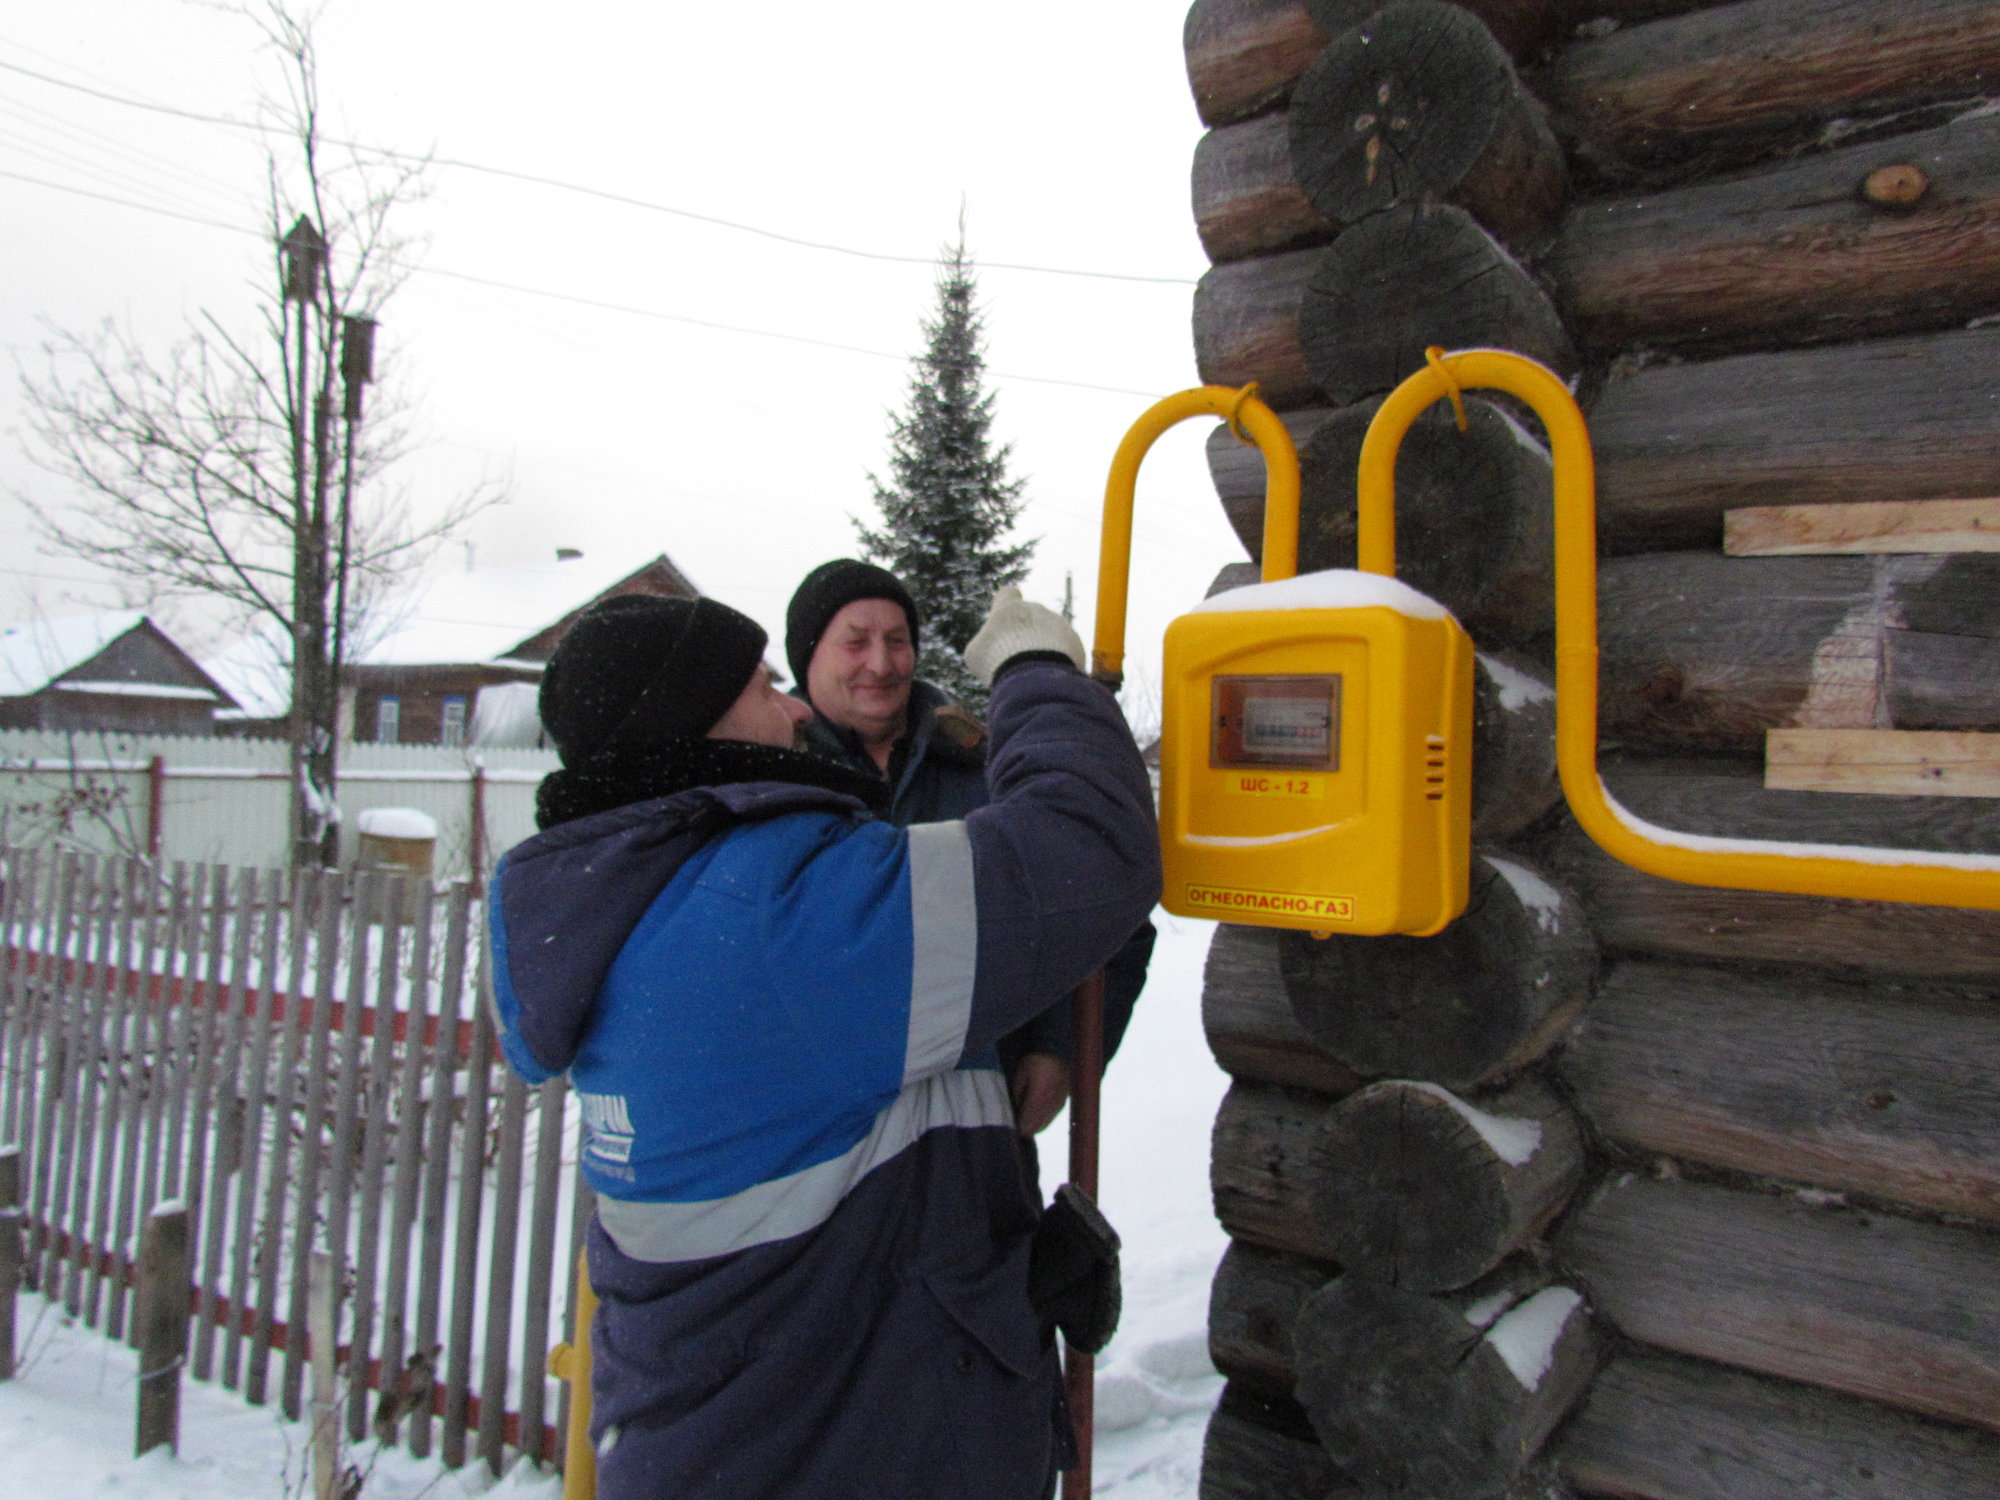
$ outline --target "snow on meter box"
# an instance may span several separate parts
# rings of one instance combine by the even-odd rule
[[[1389,576],[1331,570],[1236,589],[1212,597],[1170,625],[1165,641],[1161,822],[1168,911],[1246,924],[1364,935],[1436,933],[1463,910],[1468,896],[1473,647],[1465,632],[1442,606]]]

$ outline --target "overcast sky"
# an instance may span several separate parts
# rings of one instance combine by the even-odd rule
[[[954,233],[962,204],[981,279],[999,436],[1028,487],[1020,534],[1040,540],[1028,592],[1055,603],[1071,570],[1087,638],[1104,472],[1119,436],[1150,399],[1196,383],[1188,321],[1192,283],[1204,267],[1186,197],[1198,128],[1178,45],[1184,6],[1143,0],[1024,0],[998,7],[887,0],[859,7],[777,0],[755,6],[622,3],[565,7],[402,0],[331,0],[317,28],[329,134],[616,193],[685,212],[667,213],[447,165],[402,225],[421,238],[416,273],[384,309],[379,369],[413,396],[427,444],[404,471],[420,509],[488,476],[504,476],[512,498],[466,532],[480,564],[548,558],[559,545],[642,560],[664,550],[701,586],[779,630],[788,593],[809,567],[856,549],[850,515],[872,516],[867,473],[884,469],[888,428],[933,298],[930,258]],[[198,312],[252,330],[270,255],[255,236],[125,205],[132,202],[251,231],[264,221],[255,137],[102,99],[28,75],[201,114],[250,119],[275,67],[245,19],[183,0],[69,0],[11,7],[0,20],[0,332],[14,361],[34,362],[45,322],[78,330],[115,317],[161,348]],[[1141,484],[1131,649],[1136,664],[1157,662],[1159,633],[1240,552],[1200,459],[1206,424],[1187,424],[1157,447]],[[117,602],[76,560],[40,555],[15,492],[61,504],[64,489],[22,459],[18,385],[10,369],[0,393],[0,613],[7,621]],[[805,248],[688,214],[917,263]],[[475,277],[641,311],[609,311],[460,279]],[[999,269],[1001,262],[1163,279],[1149,282]],[[199,638],[205,619],[186,608],[169,616]],[[464,567],[458,544],[430,566]]]

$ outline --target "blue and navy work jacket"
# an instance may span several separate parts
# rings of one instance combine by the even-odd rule
[[[1037,1201],[1023,1174],[994,1041],[1052,1004],[1114,952],[1158,899],[1157,840],[1146,773],[1109,693],[1066,666],[1030,662],[1003,674],[993,700],[990,802],[961,820],[894,828],[839,794],[781,782],[710,787],[565,823],[512,850],[494,881],[494,992],[507,1060],[532,1082],[566,1070],[584,1106],[583,1168],[600,1197],[590,1240],[592,1280],[601,1300],[593,1375],[603,1500],[645,1497],[1040,1497],[1067,1438],[1052,1343],[1026,1303],[1026,1261]]]

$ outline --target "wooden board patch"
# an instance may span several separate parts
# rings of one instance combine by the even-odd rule
[[[1784,729],[1767,733],[1765,783],[1767,789],[1894,795],[2000,797],[2000,733],[1858,729]]]
[[[2000,552],[2000,499],[1937,499],[1925,500],[1754,507],[1731,510],[1725,514],[1725,552],[1732,556],[1833,554]]]

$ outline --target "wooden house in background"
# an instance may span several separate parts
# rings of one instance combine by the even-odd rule
[[[213,735],[218,711],[235,711],[238,702],[212,677],[141,611],[119,611],[22,624],[0,634],[0,728],[93,732]]]
[[[700,592],[664,553],[634,569],[623,563],[593,563],[565,549],[554,562],[475,569],[442,577],[419,586],[388,607],[385,627],[344,670],[342,719],[355,742],[454,745],[481,742],[534,745],[539,726],[530,709],[546,662],[578,614],[600,599],[627,594],[693,598]]]

